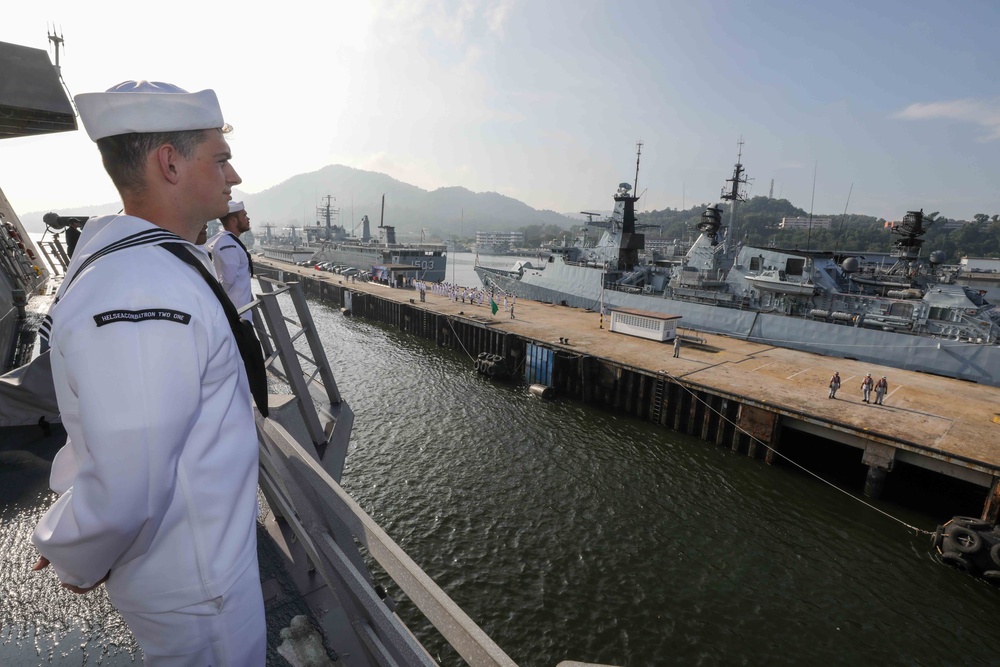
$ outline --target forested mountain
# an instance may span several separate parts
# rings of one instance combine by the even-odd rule
[[[275,186],[254,194],[234,190],[234,199],[244,200],[255,227],[262,229],[266,223],[278,229],[293,225],[298,227],[315,224],[320,218],[316,209],[324,204],[326,195],[332,196],[331,205],[340,212],[332,221],[349,229],[360,226],[362,216],[367,215],[372,225],[377,226],[382,215],[382,196],[385,195],[384,224],[395,226],[399,240],[416,240],[423,234],[428,238],[475,238],[476,230],[507,231],[532,226],[555,225],[568,228],[574,221],[553,211],[535,209],[520,201],[494,192],[476,193],[462,187],[446,187],[428,191],[382,174],[339,165],[331,165],[316,171],[297,175]],[[112,213],[120,209],[121,203],[114,203],[56,211],[63,215]],[[42,218],[45,210],[21,215],[22,221],[29,230],[39,232],[43,230]]]

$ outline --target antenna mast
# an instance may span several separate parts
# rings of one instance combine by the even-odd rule
[[[640,139],[637,143],[637,153],[636,172],[635,179],[633,187],[633,192],[638,192],[637,186],[639,169],[639,165],[641,154],[641,150],[644,142]]]
[[[55,27],[53,24],[52,31],[47,33],[49,41],[53,43],[55,48],[55,68],[61,80],[60,55],[60,49],[64,47],[64,39],[62,34],[57,34]]]
[[[322,198],[325,200],[325,206],[317,207],[317,213],[325,219],[325,236],[326,240],[331,240],[333,235],[332,236],[331,222],[332,216],[340,213],[340,209],[331,207],[331,202],[336,202],[336,197],[331,195],[327,195]]]
[[[745,175],[745,171],[741,163],[742,147],[744,143],[741,137],[738,143],[738,158],[734,168],[733,176],[725,182],[732,184],[727,188],[722,189],[721,199],[731,202],[729,232],[728,237],[734,240],[732,244],[728,244],[733,251],[738,243],[735,226],[737,203],[746,201],[747,197],[745,189],[740,188],[748,183]]]

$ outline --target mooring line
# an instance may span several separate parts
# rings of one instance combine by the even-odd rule
[[[460,344],[463,350],[471,360],[476,360],[468,351],[465,347],[461,339],[461,336],[459,336],[453,325],[452,318],[451,316],[447,316],[446,319],[453,333]]]
[[[709,410],[718,415],[721,419],[730,424],[737,430],[745,434],[752,440],[782,458],[809,475],[858,502],[892,520],[897,522],[919,534],[932,535],[933,532],[918,528],[860,498],[848,491],[841,488],[793,460],[776,449],[760,440],[721,413],[700,397],[692,390],[681,383],[677,383],[696,400],[701,403]],[[666,377],[674,377],[665,371],[661,371]]]

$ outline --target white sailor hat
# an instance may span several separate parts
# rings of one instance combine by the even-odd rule
[[[228,213],[231,214],[241,211],[245,211],[245,207],[242,201],[232,201],[228,202],[229,208]]]
[[[210,89],[192,93],[172,84],[157,82],[129,80],[121,83],[104,92],[79,94],[74,98],[82,121],[91,139],[95,141],[106,137],[129,133],[146,133],[223,128],[225,124],[216,94]]]

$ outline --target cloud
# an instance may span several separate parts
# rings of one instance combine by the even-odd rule
[[[986,134],[979,139],[983,142],[988,142],[1000,139],[1000,105],[995,101],[985,101],[973,99],[961,99],[957,100],[926,103],[914,103],[890,117],[908,120],[923,120],[946,119],[976,124],[980,126],[986,130]]]

